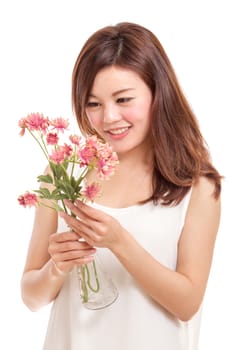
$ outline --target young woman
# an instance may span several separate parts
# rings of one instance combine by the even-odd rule
[[[79,127],[84,135],[96,135],[111,145],[118,155],[119,163],[116,173],[108,180],[102,183],[103,193],[94,204],[89,205],[79,202],[66,204],[77,217],[62,213],[58,219],[56,212],[43,206],[37,209],[30,247],[22,280],[22,294],[25,304],[34,311],[54,300],[44,350],[88,350],[92,349],[131,350],[141,350],[146,348],[164,350],[197,350],[201,308],[210,270],[216,236],[219,224],[221,177],[212,164],[208,151],[194,115],[182,92],[168,57],[155,35],[145,28],[134,23],[121,23],[100,29],[87,40],[78,57],[73,72],[73,105]],[[93,260],[97,249],[119,291],[119,297],[110,307],[100,310],[86,310],[77,296],[76,276],[73,272],[75,267]],[[86,180],[91,182],[96,176],[94,169]]]

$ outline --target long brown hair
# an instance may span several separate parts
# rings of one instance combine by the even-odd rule
[[[124,22],[113,26],[108,26],[97,31],[86,41],[78,57],[73,70],[72,83],[72,103],[81,132],[85,135],[92,135],[97,133],[92,128],[85,113],[85,107],[96,75],[101,69],[113,65],[132,70],[138,74],[151,90],[153,98],[151,113],[152,117],[151,133],[154,155],[154,167],[152,183],[153,187],[153,194],[148,200],[152,200],[156,203],[161,202],[166,205],[179,203],[193,184],[201,176],[207,176],[215,185],[214,197],[218,199],[221,189],[221,176],[212,164],[206,143],[202,136],[195,116],[180,87],[173,68],[160,42],[152,32],[137,24]]]

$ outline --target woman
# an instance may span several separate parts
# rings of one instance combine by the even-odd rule
[[[87,205],[78,201],[73,204],[67,201],[66,205],[75,214],[76,218],[62,212],[59,219],[54,211],[44,207],[37,208],[30,247],[22,280],[22,294],[25,304],[34,311],[54,300],[44,348],[60,350],[77,349],[141,350],[148,346],[152,349],[167,350],[197,350],[201,308],[209,274],[220,216],[221,177],[212,164],[208,151],[194,115],[182,92],[170,62],[158,39],[147,28],[131,23],[121,23],[101,29],[89,38],[83,47],[74,66],[72,93],[74,109],[79,127],[84,135],[97,135],[112,146],[119,156],[119,165],[114,175],[107,181],[102,183],[103,193],[93,205]],[[115,303],[106,309],[92,311],[84,309],[76,294],[74,267],[93,261],[97,249],[119,291],[119,297]],[[94,169],[86,180],[91,182],[96,176]]]

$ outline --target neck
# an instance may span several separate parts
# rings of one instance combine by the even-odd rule
[[[119,163],[114,174],[110,177],[108,181],[101,181],[102,191],[102,196],[95,201],[100,204],[112,207],[126,207],[145,200],[151,197],[153,190],[152,182],[153,170],[153,156],[151,151],[143,152],[142,148],[140,148],[140,152],[136,151],[118,154]],[[96,180],[96,170],[92,170],[88,175],[88,180],[90,183]]]
[[[119,154],[118,153],[119,165],[118,167],[122,169],[125,168],[129,168],[132,170],[136,168],[152,169],[153,167],[153,155],[151,151],[152,150],[139,149],[141,150],[134,150],[130,152]]]

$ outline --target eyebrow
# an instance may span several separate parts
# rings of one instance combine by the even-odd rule
[[[132,90],[136,90],[133,88],[127,88],[119,90],[118,90],[114,92],[113,92],[112,96],[114,97],[119,94],[122,93],[127,92]],[[97,98],[97,96],[95,96],[95,95],[91,93],[91,94],[88,96]]]

